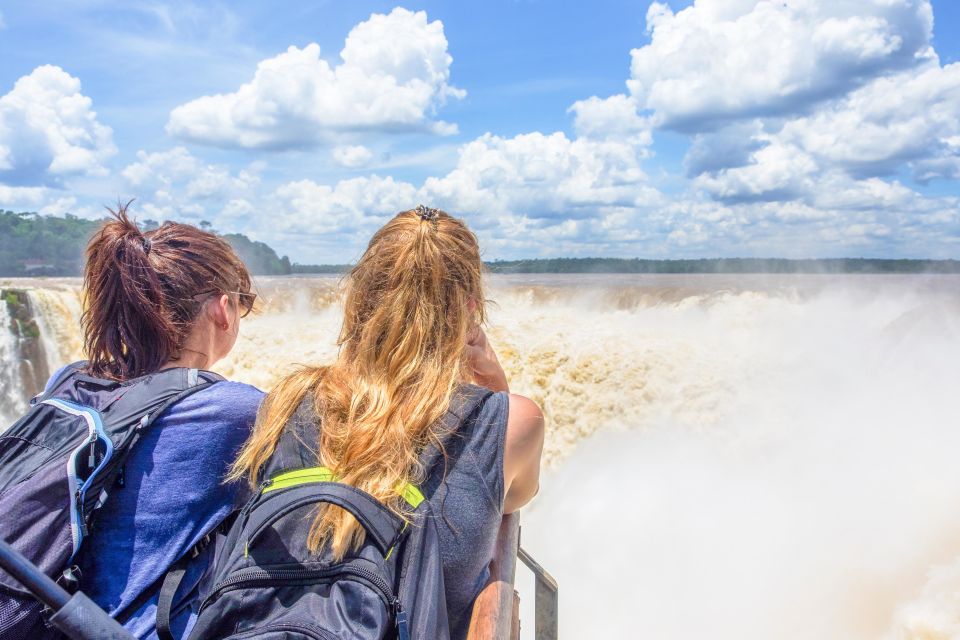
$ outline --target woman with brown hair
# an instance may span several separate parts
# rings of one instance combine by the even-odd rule
[[[180,400],[158,415],[125,462],[121,478],[100,511],[80,559],[80,588],[102,608],[126,621],[125,625],[137,638],[154,636],[158,586],[167,569],[232,512],[240,486],[223,484],[224,475],[250,431],[263,393],[251,386],[222,380]],[[82,321],[87,362],[82,366],[85,374],[101,379],[127,381],[168,369],[205,370],[229,353],[237,340],[241,318],[251,311],[254,300],[249,273],[230,245],[222,238],[189,225],[170,222],[142,233],[122,205],[93,237],[88,245],[83,287],[85,310]],[[173,602],[172,632],[180,638],[189,622],[194,589],[205,566],[205,555],[190,564]]]
[[[375,233],[360,261],[349,274],[338,358],[331,365],[300,369],[281,382],[265,399],[254,431],[233,468],[231,478],[247,477],[255,487],[262,467],[274,454],[281,437],[304,398],[311,398],[319,432],[317,458],[339,481],[362,489],[401,516],[407,508],[396,487],[409,483],[421,487],[437,514],[450,633],[453,638],[465,637],[473,601],[485,583],[501,517],[524,506],[537,492],[544,426],[542,412],[532,400],[509,393],[506,376],[483,332],[485,304],[479,243],[463,222],[441,211],[422,207],[400,213]],[[338,559],[363,542],[364,530],[350,513],[331,505],[318,511],[308,539],[299,542],[315,552],[328,547]],[[454,399],[483,391],[483,400],[467,416],[453,413]]]

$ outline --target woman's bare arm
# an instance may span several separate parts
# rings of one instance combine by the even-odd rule
[[[544,435],[544,419],[541,409],[535,402],[521,395],[509,394],[509,410],[504,455],[504,513],[512,513],[528,503],[536,494],[539,488],[539,474]],[[510,391],[506,375],[483,330],[476,326],[468,337],[467,346],[469,359],[475,382],[494,391]]]
[[[527,504],[536,494],[539,488],[539,476],[544,437],[544,418],[539,406],[524,396],[509,394],[509,409],[504,456],[504,513],[512,513]]]

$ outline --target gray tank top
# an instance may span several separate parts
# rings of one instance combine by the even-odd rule
[[[423,489],[438,517],[437,527],[440,538],[451,640],[465,638],[468,630],[472,603],[489,578],[488,566],[492,558],[503,510],[504,493],[503,456],[509,402],[507,393],[492,393],[471,385],[460,390],[465,396],[480,395],[485,397],[467,415],[458,415],[457,402],[453,402],[445,422],[454,430],[443,439],[446,457],[435,452],[425,454],[428,474]]]

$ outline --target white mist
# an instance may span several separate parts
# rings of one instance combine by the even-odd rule
[[[545,476],[540,497],[524,514],[523,545],[560,580],[562,638],[714,639],[718,640],[941,639],[960,637],[960,514],[960,421],[956,407],[960,380],[960,327],[956,292],[944,282],[922,292],[906,287],[866,289],[848,283],[810,295],[769,297],[721,296],[705,306],[668,305],[637,310],[634,337],[623,335],[624,345],[655,339],[681,356],[687,341],[701,337],[693,351],[711,377],[723,362],[730,366],[718,382],[713,424],[688,419],[671,398],[667,407],[652,397],[645,419],[607,424]],[[523,579],[524,638],[534,637],[531,581]],[[614,376],[605,383],[615,389],[629,388],[630,381]],[[641,327],[659,326],[654,336]],[[688,379],[703,375],[691,367]]]

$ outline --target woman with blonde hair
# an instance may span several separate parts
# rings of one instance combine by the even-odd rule
[[[233,467],[233,478],[246,476],[255,487],[262,467],[273,457],[283,433],[303,402],[312,402],[318,446],[315,461],[330,469],[338,481],[361,489],[401,516],[406,507],[396,488],[408,483],[421,487],[436,512],[451,638],[465,637],[473,601],[486,582],[500,519],[526,504],[537,492],[544,425],[540,407],[525,397],[509,393],[506,377],[482,329],[486,316],[481,260],[477,240],[464,223],[444,212],[422,206],[400,213],[375,233],[360,261],[349,274],[338,358],[330,365],[300,369],[281,382],[263,402],[253,434]],[[331,505],[318,511],[305,544],[315,553],[326,547],[339,559],[362,543],[365,531],[349,513]],[[468,413],[456,411],[465,395],[479,398]]]

